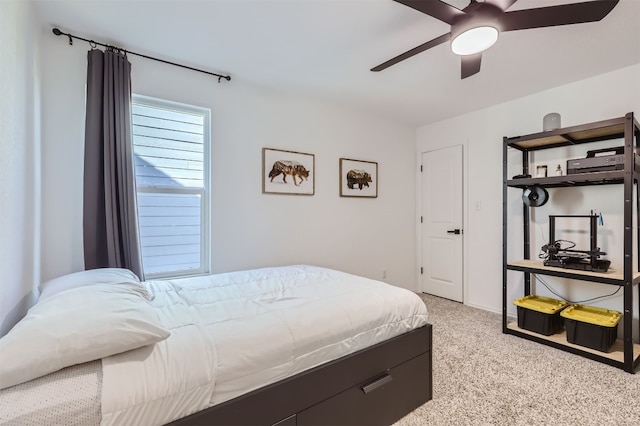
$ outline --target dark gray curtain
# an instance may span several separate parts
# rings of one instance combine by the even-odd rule
[[[84,172],[84,202],[83,221],[85,269],[108,267],[128,268],[143,279],[138,231],[135,180],[132,150],[130,65],[126,56],[112,49],[104,51],[95,49],[88,52]]]

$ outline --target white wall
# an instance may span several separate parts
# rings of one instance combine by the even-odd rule
[[[416,192],[415,153],[463,143],[465,155],[465,303],[495,311],[501,310],[502,137],[538,132],[542,127],[542,116],[551,111],[561,112],[563,127],[622,115],[629,111],[640,111],[639,65],[419,128],[416,139],[412,128],[330,105],[257,87],[236,79],[218,84],[215,78],[131,56],[133,67],[133,88],[136,93],[212,108],[213,137],[212,196],[213,228],[212,263],[214,272],[293,263],[312,263],[376,278],[386,269],[389,283],[417,290],[416,257]],[[51,34],[48,28],[41,28],[42,62],[42,215],[42,280],[83,269],[82,242],[82,158],[86,45],[78,41],[73,47]],[[316,195],[312,197],[261,194],[261,147],[273,147],[316,154]],[[379,199],[351,199],[338,196],[338,159],[342,157],[379,161]],[[612,247],[620,240],[613,235],[607,244]],[[612,224],[618,219],[612,211]],[[36,173],[24,173],[29,178]]]
[[[237,79],[220,83],[213,77],[131,56],[133,91],[139,94],[207,107],[212,109],[212,263],[214,272],[284,264],[307,263],[334,268],[378,279],[387,271],[387,282],[413,290],[415,285],[415,134],[413,128],[337,107],[253,86]],[[83,269],[82,240],[82,178],[84,89],[87,45],[77,41],[72,48],[63,40],[52,35],[49,28],[42,30],[43,62],[47,64],[43,76],[43,239],[42,243],[43,279]],[[314,197],[261,194],[262,146],[316,154],[316,188]],[[379,197],[375,199],[339,198],[338,169],[340,157],[377,161],[379,165]]]
[[[0,336],[5,334],[33,303],[33,292],[39,281],[39,217],[40,200],[39,80],[37,61],[38,43],[35,14],[30,2],[0,1],[0,300]]]
[[[417,132],[417,154],[437,148],[459,144],[464,144],[466,165],[464,190],[465,194],[465,303],[497,312],[501,312],[502,267],[502,138],[528,134],[542,131],[542,118],[549,112],[561,113],[563,127],[624,116],[628,111],[640,115],[640,64],[560,87],[444,121],[420,127]],[[603,210],[605,217],[605,227],[599,228],[600,246],[609,253],[614,267],[621,267],[622,194],[620,185],[595,188],[589,188],[588,192],[579,190],[559,189],[552,192],[550,202],[535,213],[537,226],[532,247],[540,247],[547,232],[549,214],[588,214],[591,207]],[[521,202],[516,192],[510,192],[509,211],[510,258],[521,258]],[[607,294],[616,288],[588,283],[570,284],[558,282],[556,288],[574,299]],[[533,162],[549,164],[551,173],[560,163],[565,171],[567,158],[578,158],[585,153],[573,151],[540,155]],[[616,296],[596,305],[621,310],[621,296]],[[510,300],[522,295],[522,287],[516,284],[510,287]],[[538,294],[548,294],[540,285]],[[515,280],[521,279],[516,275],[509,276]],[[510,175],[520,173],[510,169]],[[619,145],[614,142],[606,146]]]

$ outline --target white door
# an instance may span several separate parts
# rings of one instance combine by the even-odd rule
[[[463,303],[463,233],[462,224],[463,214],[462,169],[462,145],[422,153],[422,221],[421,225],[422,245],[422,291],[431,294]]]

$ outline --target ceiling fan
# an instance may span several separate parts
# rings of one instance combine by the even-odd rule
[[[371,69],[371,71],[380,71],[422,52],[451,40],[452,51],[461,56],[461,79],[472,76],[480,71],[482,52],[492,46],[496,42],[500,32],[600,21],[616,6],[619,0],[593,0],[580,3],[565,4],[531,9],[507,11],[517,0],[472,0],[468,6],[461,10],[441,0],[393,0],[451,25],[450,32],[420,45]]]

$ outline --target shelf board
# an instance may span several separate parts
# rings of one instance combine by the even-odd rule
[[[578,270],[547,266],[541,261],[529,259],[508,262],[507,268],[511,270],[517,270],[525,272],[536,273],[561,277],[578,279],[595,282],[599,282],[616,285],[624,285],[624,279],[623,272],[611,268],[606,272],[598,272]],[[640,281],[640,272],[634,272],[633,281],[634,284]]]
[[[506,328],[516,331],[558,344],[564,346],[570,347],[574,349],[589,353],[616,361],[624,364],[624,349],[622,339],[617,339],[612,346],[609,352],[606,353],[582,346],[570,343],[567,340],[566,331],[564,330],[553,335],[547,336],[517,327],[517,320],[508,324]],[[640,355],[640,344],[633,344],[633,359],[636,360]]]
[[[591,185],[614,184],[620,184],[624,182],[625,171],[621,170],[597,172],[573,174],[560,176],[553,176],[541,178],[534,178],[511,179],[506,182],[508,187],[524,188],[535,185],[549,188],[556,187],[567,187]],[[637,181],[637,176],[634,176]]]
[[[522,136],[507,138],[506,141],[507,145],[522,150],[531,150],[557,147],[624,137],[624,131],[625,117],[620,117],[612,119],[583,125],[569,127]]]

